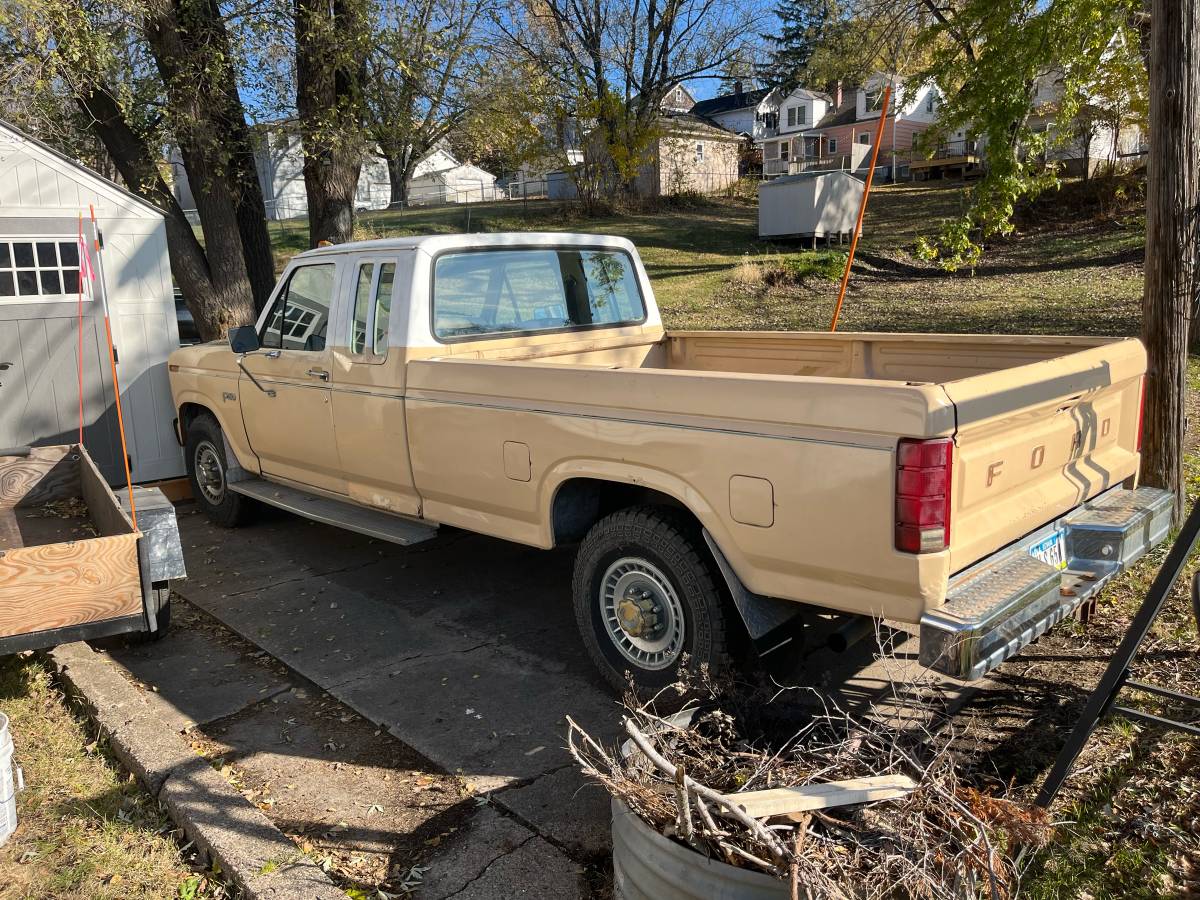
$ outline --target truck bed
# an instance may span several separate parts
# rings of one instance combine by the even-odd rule
[[[413,471],[430,519],[553,546],[549,505],[571,473],[603,471],[606,460],[638,464],[640,483],[685,502],[700,518],[748,587],[759,593],[917,622],[925,610],[943,603],[950,576],[1137,473],[1136,442],[1144,351],[1138,341],[1101,338],[733,332],[673,332],[653,341],[643,332],[564,335],[561,343],[507,341],[481,351],[453,348],[453,356],[409,361],[406,392]],[[898,438],[954,438],[953,519],[949,551],[914,556],[893,549],[895,454]],[[495,478],[495,459],[512,449],[458,442],[453,435],[504,433],[530,459],[528,481]],[[742,487],[765,492],[769,523],[740,521],[730,512]],[[478,497],[494,498],[487,510],[471,509]]]

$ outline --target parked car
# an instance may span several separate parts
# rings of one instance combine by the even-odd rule
[[[174,296],[180,346],[186,346],[202,342],[192,314],[188,308],[179,289],[175,289]]]
[[[800,610],[879,617],[920,626],[921,659],[947,674],[976,679],[1064,616],[1166,533],[1170,501],[1163,492],[1137,486],[1144,351],[1137,340],[1088,337],[664,331],[649,280],[633,244],[617,237],[557,234],[473,234],[381,240],[319,248],[293,258],[257,324],[231,330],[229,345],[206,344],[177,351],[168,360],[178,424],[196,499],[215,523],[240,525],[252,499],[403,544],[428,539],[442,523],[537,547],[578,544],[572,589],[576,618],[591,657],[618,688],[627,670],[648,687],[671,681],[682,659],[719,668],[740,635],[770,646],[785,621]]]

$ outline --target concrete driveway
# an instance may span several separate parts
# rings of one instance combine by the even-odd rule
[[[506,829],[505,844],[533,854],[527,865],[566,881],[610,852],[608,795],[599,787],[582,779],[565,749],[565,716],[569,714],[602,740],[617,741],[621,708],[592,668],[575,625],[570,594],[573,549],[545,552],[450,529],[428,543],[405,549],[266,508],[252,525],[234,531],[215,528],[192,506],[177,510],[190,577],[175,587],[179,594],[450,773],[460,774],[503,815],[491,830]],[[781,679],[830,689],[844,708],[862,712],[901,702],[908,714],[923,707],[925,696],[903,698],[893,688],[914,674],[915,642],[902,643],[890,659],[872,663],[873,640],[840,657],[817,651]],[[489,853],[482,831],[463,851]],[[971,693],[943,683],[962,702]]]
[[[600,735],[616,737],[620,709],[590,665],[575,627],[570,596],[571,550],[543,552],[450,529],[429,543],[406,549],[265,508],[253,525],[232,531],[215,528],[192,506],[183,506],[178,514],[190,577],[176,586],[178,593],[449,772],[460,774],[478,791],[580,863],[608,852],[608,795],[579,776],[564,748],[566,714]]]

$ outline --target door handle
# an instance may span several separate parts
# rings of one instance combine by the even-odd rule
[[[0,372],[6,371],[10,368],[16,364],[9,362],[0,362]]]
[[[281,354],[279,350],[269,350],[264,354],[265,358],[271,359],[275,359],[279,358]]]
[[[323,381],[329,381],[330,373],[326,370],[314,367],[307,370],[306,375],[317,378]]]

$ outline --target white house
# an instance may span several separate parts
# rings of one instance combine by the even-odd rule
[[[755,125],[760,121],[759,108],[763,100],[771,93],[770,89],[743,90],[741,82],[735,82],[733,92],[695,103],[689,112],[710,120],[733,133],[755,138]]]
[[[1054,144],[1045,154],[1047,160],[1059,163],[1064,172],[1075,175],[1092,174],[1101,164],[1114,164],[1124,156],[1136,155],[1144,146],[1144,136],[1140,128],[1133,124],[1105,121],[1105,116],[1087,105],[1086,98],[1083,107],[1071,122],[1061,122],[1058,111],[1064,92],[1063,78],[1061,72],[1050,72],[1037,77],[1034,90],[1034,110],[1028,124],[1036,132],[1048,132]]]
[[[82,365],[84,444],[106,477],[113,483],[124,479],[105,329],[99,296],[86,288],[80,303],[81,265],[78,217],[84,216],[87,251],[108,298],[131,469],[135,482],[182,476],[183,454],[172,433],[173,406],[167,375],[166,357],[179,343],[164,216],[156,207],[16,128],[0,120],[0,448],[75,442],[80,417],[78,376]],[[91,247],[88,207],[94,207],[104,239],[101,268]],[[77,317],[82,307],[82,337]],[[77,350],[82,339],[82,360]]]
[[[308,208],[303,172],[303,153],[299,135],[289,129],[259,128],[255,156],[256,167],[268,218],[283,219],[306,216]],[[459,162],[448,150],[439,147],[432,150],[417,164],[409,186],[409,202],[418,204],[441,203],[466,203],[497,199],[503,195],[495,185],[495,176],[476,166]],[[391,191],[386,161],[381,155],[371,154],[362,164],[356,191],[355,205],[360,209],[384,209],[390,205]],[[171,156],[175,196],[186,211],[195,207],[187,180],[186,173],[178,154]]]

